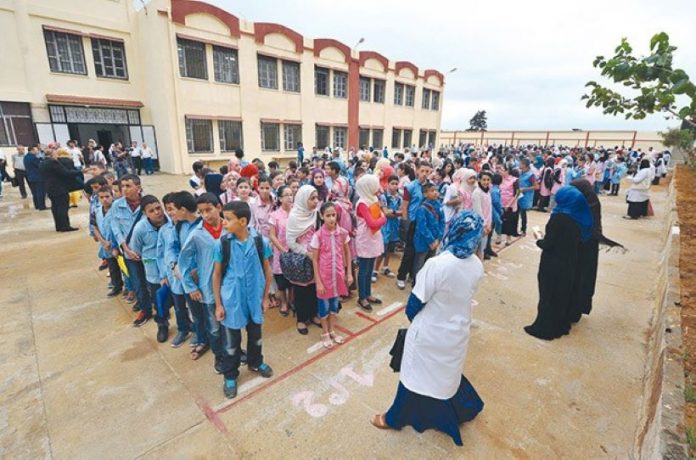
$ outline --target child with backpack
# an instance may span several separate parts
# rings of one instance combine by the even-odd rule
[[[338,311],[340,297],[348,295],[347,285],[352,284],[351,257],[349,246],[350,237],[345,229],[337,225],[338,219],[336,205],[330,201],[321,205],[320,214],[324,225],[313,235],[309,247],[315,275],[318,304],[318,314],[323,332],[321,336],[323,346],[328,349],[337,344],[342,344],[345,340],[333,330],[334,319]]]
[[[439,193],[436,187],[433,183],[428,182],[422,186],[424,201],[416,211],[415,224],[414,241],[415,255],[413,265],[413,280],[415,285],[417,274],[424,265],[428,258],[434,255],[444,235],[445,225],[442,204],[438,199]]]
[[[255,230],[248,227],[251,217],[251,211],[248,203],[241,201],[233,201],[225,205],[223,209],[227,233],[215,245],[214,254],[213,289],[215,305],[215,317],[222,325],[222,353],[218,369],[224,376],[223,392],[226,398],[231,399],[237,396],[237,381],[242,354],[241,347],[241,329],[246,329],[248,342],[247,347],[247,362],[249,370],[259,373],[263,378],[270,378],[273,374],[272,368],[263,360],[262,349],[262,334],[261,329],[265,313],[270,307],[268,296],[272,277],[270,263],[272,252],[269,242]]]

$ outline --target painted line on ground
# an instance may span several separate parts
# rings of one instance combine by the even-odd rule
[[[334,324],[334,329],[350,337],[355,335],[355,333],[348,329],[337,324]]]
[[[369,321],[373,323],[377,323],[378,321],[378,320],[360,311],[356,311],[355,314],[360,317]]]
[[[197,398],[195,401],[201,410],[210,421],[215,427],[219,431],[223,433],[227,432],[226,426],[218,416],[218,412],[211,407],[205,400],[201,398]]]
[[[246,400],[283,381],[319,360],[330,353],[340,349],[353,340],[368,332],[375,327],[391,318],[403,310],[403,306],[386,315],[378,321],[366,316],[372,323],[348,337],[343,345],[327,349],[298,365],[290,369],[276,378],[270,380],[266,383],[258,386],[245,395],[223,403],[217,406],[216,414],[220,414],[228,411],[236,405]],[[356,312],[359,316],[362,312]],[[214,419],[208,417],[214,423]],[[217,417],[216,420],[221,420]]]
[[[381,317],[402,306],[402,302],[395,302],[380,310],[375,314],[380,317]]]

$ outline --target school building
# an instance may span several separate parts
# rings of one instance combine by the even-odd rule
[[[152,0],[136,11],[131,0],[0,0],[0,28],[2,34],[0,62],[0,147],[10,154],[14,145],[75,139],[84,144],[91,138],[107,147],[114,141],[148,143],[158,154],[162,171],[186,173],[195,160],[218,162],[231,157],[236,148],[243,148],[246,158],[260,157],[266,161],[295,157],[298,141],[310,152],[311,148],[372,146],[399,150],[412,146],[438,145],[445,76],[435,69],[422,69],[407,60],[391,60],[376,51],[358,51],[333,38],[309,38],[285,26],[273,23],[247,22],[213,5],[193,0]]]

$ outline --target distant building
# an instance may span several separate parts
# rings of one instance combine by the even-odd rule
[[[400,150],[411,145],[438,145],[445,77],[434,69],[421,70],[409,61],[391,61],[375,51],[356,51],[331,38],[309,39],[281,24],[244,22],[232,14],[207,3],[190,0],[154,0],[137,12],[131,0],[24,0],[0,5],[0,29],[2,33],[0,65],[0,148],[23,143],[94,139],[106,146],[119,140],[125,144],[145,141],[157,151],[163,171],[185,173],[195,160],[227,160],[241,146],[248,158],[294,158],[298,141],[307,148],[374,146]]]

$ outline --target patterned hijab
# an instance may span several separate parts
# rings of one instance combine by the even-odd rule
[[[448,251],[458,258],[463,259],[467,258],[474,254],[480,242],[484,224],[483,219],[475,212],[468,210],[463,210],[458,213],[450,220],[448,229],[443,239],[443,251]]]
[[[583,194],[578,188],[571,186],[563,186],[556,192],[556,205],[551,214],[565,214],[572,218],[578,225],[581,231],[581,242],[587,242],[592,238],[593,230],[593,218],[589,207],[588,202]]]

